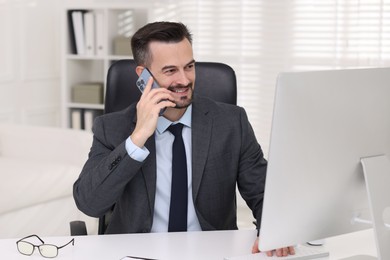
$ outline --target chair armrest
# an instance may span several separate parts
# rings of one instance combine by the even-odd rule
[[[87,231],[85,222],[83,221],[71,221],[70,224],[70,232],[71,236],[76,236],[87,235]]]

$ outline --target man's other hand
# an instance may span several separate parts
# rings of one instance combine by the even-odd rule
[[[280,257],[291,255],[293,255],[295,254],[295,250],[293,246],[288,246],[290,247],[281,248],[273,250],[272,250],[266,252],[267,256],[272,256],[274,255]],[[252,253],[258,253],[261,251],[258,249],[259,239],[260,238],[257,238],[254,243],[252,249]]]

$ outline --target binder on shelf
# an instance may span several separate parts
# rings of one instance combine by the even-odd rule
[[[104,16],[102,12],[100,11],[96,11],[94,12],[95,18],[95,37],[96,55],[100,56],[104,55],[105,51],[104,36]]]
[[[67,13],[67,18],[69,33],[70,46],[70,50],[72,54],[77,54],[76,44],[75,37],[74,27],[73,25],[72,12],[75,10],[68,10]]]
[[[93,56],[95,53],[95,17],[93,12],[88,11],[84,13],[84,17],[85,35],[85,54],[89,56]]]
[[[84,20],[83,13],[87,12],[86,11],[80,10],[72,10],[71,13],[73,27],[75,43],[76,47],[76,54],[80,55],[84,55],[85,53],[85,39]]]
[[[94,120],[97,116],[102,115],[103,112],[100,110],[91,109],[87,109],[85,110],[84,111],[84,128],[87,132],[88,131],[92,132],[92,128]]]
[[[97,109],[90,109],[72,108],[70,114],[71,112],[71,128],[80,130],[84,130],[92,132],[92,128],[94,120],[97,116],[99,116],[103,114],[103,110]]]
[[[79,130],[83,129],[83,114],[81,109],[72,109],[71,112],[71,127],[74,129],[79,129]]]

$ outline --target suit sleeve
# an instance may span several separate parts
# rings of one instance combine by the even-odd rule
[[[138,172],[143,163],[132,159],[128,155],[125,146],[125,140],[118,145],[112,143],[107,139],[104,127],[104,122],[99,116],[95,121],[93,128],[94,136],[92,145],[87,162],[85,164],[79,177],[74,184],[73,189],[73,194],[77,207],[86,214],[93,217],[100,217],[112,207],[121,195],[126,185]]]
[[[261,147],[257,141],[253,130],[250,124],[244,109],[241,109],[240,117],[241,127],[241,145],[239,169],[237,183],[241,195],[250,208],[257,222],[257,229],[260,226],[263,202],[265,184],[267,164]]]

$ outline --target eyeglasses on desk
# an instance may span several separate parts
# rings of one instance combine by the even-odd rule
[[[38,250],[41,255],[42,256],[46,258],[54,258],[58,256],[58,250],[70,244],[74,245],[74,238],[66,244],[62,246],[58,246],[51,244],[45,244],[45,242],[37,235],[33,234],[33,235],[28,236],[21,239],[16,242],[18,251],[22,254],[24,255],[31,256],[36,248],[38,248]],[[38,245],[33,244],[25,240],[32,237],[36,237],[42,244]]]

